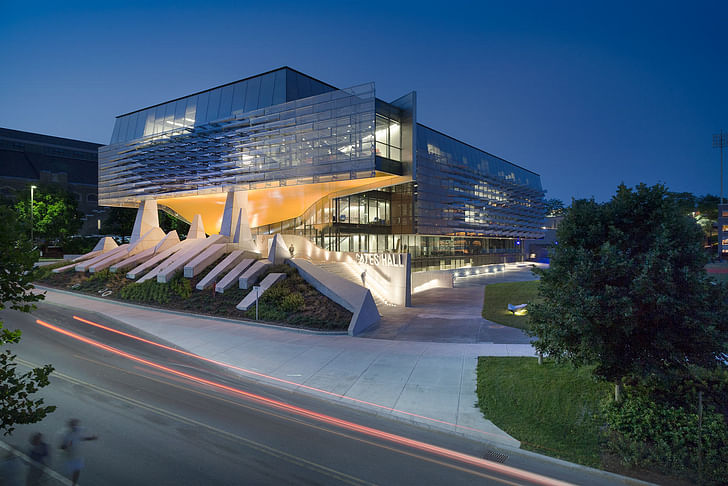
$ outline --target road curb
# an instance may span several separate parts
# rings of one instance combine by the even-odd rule
[[[339,336],[340,335],[348,335],[347,331],[321,331],[306,329],[295,328],[281,325],[263,323],[254,321],[233,319],[221,317],[211,316],[189,312],[177,311],[130,303],[88,295],[41,285],[34,283],[34,288],[45,291],[50,291],[101,302],[115,304],[137,309],[187,317],[192,317],[232,324],[243,325],[254,327],[298,333],[302,334]],[[75,306],[54,303],[52,304],[75,309],[81,309]],[[97,310],[96,312],[107,315],[108,317],[115,318]]]
[[[517,455],[531,459],[553,464],[573,470],[586,472],[631,485],[657,486],[652,483],[603,470],[570,462],[508,445],[458,427],[437,424],[392,412],[383,415],[378,407],[344,400],[337,398],[333,402],[355,409],[387,417],[400,422],[448,434],[453,434],[467,439],[486,444],[488,448],[510,455]],[[332,332],[303,330],[253,322],[214,317],[176,311],[172,311],[91,296],[40,285],[35,285],[39,290],[50,291],[107,303],[117,304],[137,309],[154,311],[172,315],[191,316],[222,322],[315,335],[347,335],[347,332]],[[325,395],[303,388],[297,384],[286,385],[276,381],[249,375],[239,372],[234,372],[241,376],[263,384],[289,392],[297,392],[321,399],[327,399]],[[77,310],[87,310],[71,305],[47,302],[51,305]],[[122,320],[99,310],[92,311],[115,320]],[[139,330],[134,324],[124,323]]]

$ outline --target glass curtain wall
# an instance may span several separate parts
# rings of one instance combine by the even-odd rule
[[[177,196],[203,194],[225,190],[244,190],[371,177],[375,175],[374,138],[375,112],[374,87],[372,83],[344,90],[339,90],[251,111],[236,111],[229,118],[193,127],[183,127],[129,142],[110,145],[99,149],[99,195],[103,205],[122,205],[138,202],[140,196]],[[155,108],[155,127],[177,123],[176,112],[187,118],[192,111],[177,109],[175,102]],[[227,99],[223,90],[218,90],[220,99]],[[198,123],[200,115],[198,104],[196,114]],[[213,92],[198,95],[212,97]]]
[[[417,233],[430,234],[461,234],[465,236],[480,236],[526,238],[539,238],[543,236],[543,192],[538,175],[424,126],[417,125],[417,190],[416,205]]]

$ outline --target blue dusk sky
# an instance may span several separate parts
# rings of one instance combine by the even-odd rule
[[[712,134],[728,127],[728,2],[432,2],[199,2],[73,2],[38,2],[3,0],[0,4],[0,127],[103,143],[110,141],[115,116],[286,65],[341,88],[375,81],[378,98],[390,101],[414,89],[418,95],[418,121],[540,174],[547,197],[563,199],[593,197],[602,202],[612,196],[618,184],[665,183],[671,190],[719,194],[719,151],[712,148]]]

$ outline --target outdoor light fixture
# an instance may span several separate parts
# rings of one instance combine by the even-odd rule
[[[32,185],[30,187],[31,192],[30,205],[30,211],[31,233],[31,244],[33,243],[34,239],[33,229],[34,223],[33,223],[34,201],[34,190],[38,188],[36,187],[38,186]]]

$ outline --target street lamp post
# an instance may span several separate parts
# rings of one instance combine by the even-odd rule
[[[33,224],[34,202],[34,190],[37,189],[37,186],[33,185],[30,186],[31,191],[30,206],[30,210],[31,232],[31,245],[33,245],[34,241],[34,236],[33,230],[34,222]]]

